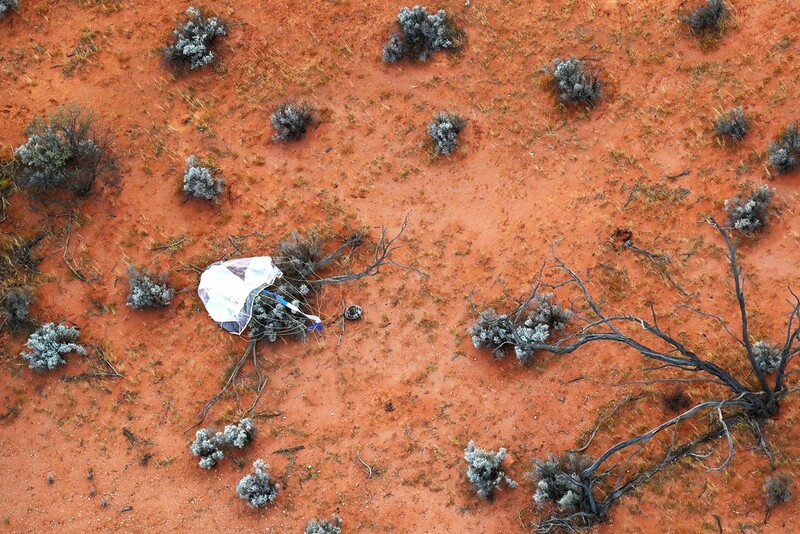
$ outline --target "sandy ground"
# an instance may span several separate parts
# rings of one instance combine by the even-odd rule
[[[764,165],[766,144],[796,115],[799,45],[791,30],[799,21],[791,2],[736,1],[727,33],[717,45],[702,46],[676,21],[682,2],[445,1],[469,37],[460,57],[438,54],[426,65],[383,65],[379,56],[400,4],[349,0],[229,2],[212,7],[231,24],[216,66],[175,79],[161,64],[160,50],[186,5],[167,2],[22,1],[19,11],[0,20],[0,144],[9,149],[23,144],[26,124],[65,103],[82,103],[113,133],[122,182],[81,203],[71,232],[69,257],[92,282],[76,280],[62,260],[67,221],[65,207],[14,194],[2,232],[30,236],[45,230],[36,317],[77,324],[86,344],[102,344],[125,376],[119,380],[63,381],[92,367],[92,359],[70,355],[68,365],[45,375],[33,374],[18,356],[24,341],[3,335],[0,429],[0,528],[10,531],[210,532],[229,527],[249,532],[300,532],[308,519],[341,515],[347,532],[518,533],[540,515],[533,502],[532,460],[575,447],[603,410],[625,396],[644,392],[645,400],[620,417],[589,453],[662,420],[657,394],[665,388],[609,385],[643,378],[641,357],[615,346],[592,346],[566,357],[539,356],[529,367],[473,349],[467,332],[475,317],[469,305],[511,307],[506,299],[523,297],[555,242],[558,255],[579,273],[606,309],[645,314],[652,300],[667,324],[712,358],[735,357],[736,349],[711,321],[690,320],[671,305],[683,302],[735,319],[735,304],[719,236],[704,221],[709,215],[723,218],[722,201],[765,181],[776,190],[776,211],[765,233],[741,246],[755,333],[779,340],[785,328],[787,286],[798,285],[798,173],[772,178]],[[187,450],[195,415],[222,384],[247,342],[224,332],[207,317],[196,295],[196,271],[225,255],[268,255],[291,230],[317,228],[328,235],[363,225],[374,241],[383,225],[394,234],[407,214],[410,225],[395,258],[428,274],[388,268],[377,278],[327,289],[320,300],[323,317],[335,317],[340,300],[364,307],[364,319],[308,340],[261,346],[261,367],[271,378],[257,408],[260,433],[251,446],[207,472]],[[788,532],[800,517],[792,505],[777,507],[766,526],[761,485],[773,469],[745,428],[735,430],[736,455],[723,473],[705,472],[723,461],[728,450],[719,442],[708,459],[677,464],[620,502],[600,532]],[[595,110],[565,111],[543,86],[542,68],[555,57],[584,57],[601,68],[606,95]],[[494,504],[476,498],[464,476],[463,448],[472,439],[482,448],[510,450],[505,466],[521,487],[499,491]],[[180,292],[168,310],[143,313],[125,307],[128,263],[167,273]],[[179,190],[186,156],[213,156],[229,187],[219,206],[183,200]],[[320,112],[322,123],[298,144],[273,143],[269,111],[284,100],[310,101]],[[792,396],[765,429],[780,471],[798,473],[798,401]],[[283,488],[274,506],[255,511],[237,498],[234,487],[256,458],[264,459]],[[469,120],[457,154],[436,160],[425,145],[425,126],[437,111],[457,111]],[[748,138],[737,147],[721,147],[711,132],[716,110],[743,105],[754,125]],[[252,403],[255,374],[248,366],[234,393],[215,405],[205,425],[219,428]],[[630,228],[638,247],[671,255],[670,282],[646,260],[613,244],[615,229]],[[73,50],[87,34],[97,51],[81,62]],[[366,252],[340,267],[354,269],[370,259]],[[303,445],[294,455],[272,452]],[[696,401],[706,390],[687,388]]]

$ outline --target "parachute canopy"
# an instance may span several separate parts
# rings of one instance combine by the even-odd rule
[[[257,295],[262,292],[270,294],[293,312],[306,317],[314,323],[308,330],[321,330],[321,321],[319,317],[302,312],[299,308],[266,289],[282,276],[282,271],[275,266],[270,257],[251,257],[213,263],[202,273],[198,289],[198,294],[211,318],[227,331],[239,335],[243,333],[251,319],[253,302]]]

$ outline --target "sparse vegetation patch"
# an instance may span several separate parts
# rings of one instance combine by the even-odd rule
[[[437,155],[444,155],[448,156],[457,148],[459,135],[465,127],[467,122],[465,119],[456,114],[448,112],[439,112],[428,126],[427,130]]]
[[[768,160],[770,165],[779,173],[789,173],[797,167],[800,155],[800,130],[796,124],[789,124],[784,130],[779,138],[769,144],[767,151]]]
[[[169,306],[175,291],[162,280],[157,281],[153,278],[159,279],[164,277],[156,277],[143,270],[139,270],[129,265],[129,281],[130,285],[129,294],[127,300],[127,305],[137,310],[145,310],[163,308]]]
[[[237,485],[236,491],[241,499],[247,501],[253,508],[260,508],[272,503],[275,501],[280,490],[280,486],[272,481],[270,476],[266,470],[268,466],[260,459],[254,462],[253,466],[254,472],[244,477]]]
[[[197,157],[193,155],[186,159],[187,167],[183,179],[183,190],[185,194],[191,197],[212,201],[217,200],[224,187],[224,179],[214,177],[215,170],[209,167],[201,166],[198,162]]]
[[[61,189],[69,190],[79,196],[87,196],[93,189],[96,180],[110,172],[114,167],[108,151],[110,144],[106,135],[101,135],[93,128],[93,116],[78,107],[73,106],[61,108],[47,120],[35,119],[26,131],[28,141],[14,151],[20,163],[17,169],[17,183],[20,187],[45,192]]]
[[[277,107],[270,117],[270,121],[275,133],[272,139],[280,141],[295,141],[303,138],[307,132],[308,128],[312,126],[315,120],[314,112],[311,106],[307,104],[302,104],[286,103]]]
[[[82,355],[86,354],[84,347],[76,343],[79,337],[79,333],[77,329],[60,323],[56,324],[51,322],[42,325],[30,336],[26,344],[30,351],[21,353],[22,358],[28,362],[31,369],[39,371],[51,370],[66,363],[62,356],[72,351]]]
[[[729,110],[716,118],[716,133],[720,138],[729,139],[735,141],[741,141],[747,134],[749,130],[749,122],[742,107],[738,107]]]
[[[579,59],[573,57],[565,60],[557,59],[553,60],[552,75],[553,87],[560,101],[567,105],[586,105],[593,106],[601,95],[601,83],[597,74],[586,66],[584,62]]]
[[[749,234],[761,228],[766,224],[773,192],[768,186],[764,185],[755,190],[748,196],[744,198],[738,197],[725,201],[725,209],[728,221],[728,226]]]
[[[498,452],[487,451],[476,447],[474,442],[470,441],[464,452],[464,457],[468,465],[466,475],[472,487],[480,497],[490,501],[494,501],[494,491],[504,482],[511,488],[516,487],[517,483],[510,478],[500,467],[507,453],[506,448],[500,448]]]
[[[173,31],[175,42],[164,49],[165,60],[171,65],[181,68],[198,69],[213,62],[215,58],[212,48],[217,38],[226,35],[226,26],[216,17],[207,17],[198,9],[194,7],[187,8],[188,20],[181,24]]]
[[[400,32],[392,34],[388,43],[383,48],[383,61],[387,63],[394,63],[404,60],[419,61],[423,62],[428,60],[433,53],[441,50],[456,51],[461,47],[464,38],[461,30],[456,28],[452,20],[445,10],[440,10],[434,14],[428,14],[427,8],[420,6],[416,6],[412,8],[402,7],[396,20]]]

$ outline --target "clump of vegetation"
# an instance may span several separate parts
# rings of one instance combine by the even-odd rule
[[[490,350],[497,360],[504,357],[508,348],[513,346],[518,360],[525,365],[529,362],[538,346],[545,343],[555,331],[564,329],[571,318],[571,312],[552,302],[553,295],[548,293],[535,293],[509,314],[498,315],[492,308],[479,313],[477,322],[470,328],[474,348]]]
[[[45,236],[41,235],[30,238],[17,236],[4,240],[0,246],[0,289],[6,290],[16,287],[29,286],[31,281],[39,272],[38,267],[42,258],[37,254],[35,249]]]
[[[580,59],[574,57],[564,60],[557,58],[553,60],[552,77],[553,87],[560,101],[567,105],[586,105],[593,106],[601,96],[601,83],[597,73],[586,67]]]
[[[8,12],[18,7],[19,1],[17,0],[0,0],[0,19]]]
[[[66,363],[62,356],[72,351],[82,355],[86,354],[84,347],[76,343],[79,337],[78,329],[61,324],[50,323],[44,324],[31,334],[26,344],[30,351],[21,353],[22,358],[28,361],[30,368],[39,371],[51,370]]]
[[[459,135],[466,125],[467,120],[454,113],[444,112],[439,112],[428,126],[427,131],[434,146],[436,154],[449,156],[457,147]]]
[[[800,155],[800,130],[796,124],[789,124],[784,130],[779,138],[769,144],[767,152],[768,160],[771,166],[779,173],[789,173],[797,167]]]
[[[184,174],[183,183],[183,190],[188,196],[211,201],[217,200],[224,187],[224,180],[221,178],[214,178],[214,168],[206,167],[199,165],[196,156],[192,155],[186,160],[187,168]]]
[[[91,192],[97,179],[111,171],[114,165],[109,153],[110,143],[105,135],[100,134],[93,128],[93,115],[75,106],[61,108],[46,121],[35,119],[27,129],[28,141],[14,151],[19,163],[16,174],[17,184],[21,187],[43,192],[65,189],[81,197],[86,196]]]
[[[504,480],[511,489],[518,484],[502,471],[501,466],[507,452],[505,448],[500,448],[498,452],[487,451],[476,447],[473,441],[470,441],[464,452],[464,457],[468,465],[466,475],[472,487],[480,497],[492,502],[494,498],[494,492]]]
[[[226,444],[233,446],[240,449],[244,447],[252,441],[256,435],[257,429],[251,418],[244,418],[235,425],[226,425],[222,433],[222,441]]]
[[[275,284],[255,297],[252,308],[252,317],[249,325],[251,338],[275,342],[280,336],[304,339],[312,327],[308,327],[309,319],[302,313],[310,313],[313,308],[309,300],[313,298],[317,290],[323,283],[345,281],[352,278],[348,276],[319,279],[321,273],[348,250],[353,250],[362,244],[364,239],[364,232],[357,232],[347,237],[335,251],[325,255],[322,239],[316,231],[312,230],[305,236],[301,236],[297,231],[292,232],[289,238],[280,243],[277,253],[273,259],[277,267],[283,272],[283,276],[276,280]],[[365,270],[359,277],[364,276]]]
[[[767,501],[767,516],[765,519],[765,524],[768,519],[772,509],[778,504],[788,502],[791,498],[791,493],[790,489],[792,482],[792,477],[784,473],[778,473],[768,478],[763,487],[764,495]]]
[[[766,341],[759,341],[753,344],[752,348],[757,365],[763,373],[771,374],[777,371],[780,365],[781,359],[781,352],[780,348],[772,345]]]
[[[691,405],[691,400],[684,390],[679,388],[676,388],[661,396],[664,408],[670,412],[681,412],[690,407]]]
[[[190,451],[196,456],[200,457],[199,467],[206,469],[210,469],[216,466],[224,456],[224,448],[231,446],[241,449],[251,442],[256,434],[257,429],[250,418],[244,418],[234,425],[226,425],[223,432],[214,432],[208,429],[197,430],[195,439],[190,446]]]
[[[413,61],[427,61],[434,52],[442,50],[456,51],[461,48],[464,37],[463,32],[455,26],[451,18],[443,9],[430,16],[426,8],[421,6],[416,6],[412,8],[402,7],[396,20],[400,32],[392,34],[388,43],[383,48],[383,61],[387,63],[394,63],[405,59]]]
[[[563,512],[571,514],[583,511],[589,506],[586,497],[585,486],[582,481],[582,472],[592,464],[587,457],[572,453],[568,453],[560,457],[551,456],[544,462],[535,461],[535,475],[537,479],[536,491],[534,495],[534,501],[541,506],[549,502],[555,504]]]
[[[154,281],[153,276],[144,270],[138,270],[132,266],[129,266],[128,271],[129,272],[130,284],[129,294],[127,300],[127,305],[137,310],[145,310],[163,308],[169,305],[174,295],[174,290],[167,285],[163,278],[159,281]]]
[[[254,472],[241,479],[236,488],[238,494],[240,498],[247,501],[252,507],[257,508],[263,507],[275,501],[279,492],[280,488],[277,483],[272,482],[270,475],[266,471],[267,466],[261,459],[257,459],[253,464]]]
[[[727,138],[736,141],[740,141],[745,137],[749,130],[749,122],[744,112],[742,107],[736,107],[717,117],[716,122],[716,133],[721,138]]]
[[[226,35],[226,27],[218,18],[214,17],[207,18],[199,9],[192,7],[187,9],[188,20],[177,27],[173,32],[175,42],[164,49],[165,60],[170,64],[178,68],[188,68],[192,70],[198,69],[213,62],[215,58],[212,48],[217,38]]]
[[[196,432],[195,440],[190,446],[190,451],[196,456],[200,457],[199,466],[204,469],[210,469],[216,466],[220,460],[224,457],[224,453],[222,449],[223,442],[221,433],[212,434],[208,429],[201,429]]]
[[[697,8],[684,17],[682,21],[687,24],[694,34],[706,34],[712,32],[718,32],[722,30],[722,24],[727,17],[728,11],[726,6],[723,0],[706,0],[705,4]]]
[[[274,131],[273,140],[283,141],[298,140],[304,137],[308,129],[315,121],[315,115],[312,107],[308,104],[302,104],[286,103],[278,106],[269,118]]]
[[[15,335],[28,331],[35,326],[35,322],[29,313],[29,308],[35,298],[33,290],[29,287],[13,287],[6,291],[2,296],[0,306],[0,314],[3,320],[3,326]]]
[[[766,224],[769,212],[770,203],[774,192],[767,185],[763,185],[745,198],[737,197],[725,201],[725,209],[728,221],[728,226],[749,234],[761,228]]]
[[[335,514],[330,521],[326,519],[310,521],[305,528],[303,534],[341,534],[342,530],[341,531],[342,520]]]

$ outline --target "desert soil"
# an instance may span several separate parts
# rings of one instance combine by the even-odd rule
[[[469,38],[461,55],[436,54],[429,63],[384,65],[379,58],[401,4],[368,0],[231,2],[206,6],[231,23],[215,66],[175,78],[162,64],[160,51],[187,5],[165,2],[22,0],[19,10],[0,20],[1,145],[8,150],[23,144],[28,123],[72,102],[94,110],[97,123],[112,130],[121,180],[76,206],[68,257],[89,282],[78,280],[63,261],[69,207],[13,193],[2,234],[45,235],[33,314],[43,321],[64,321],[80,326],[82,343],[102,346],[125,378],[65,381],[95,368],[96,351],[47,374],[32,373],[19,356],[25,340],[2,334],[0,518],[7,531],[132,532],[191,531],[301,532],[308,519],[340,515],[346,532],[519,533],[541,515],[533,501],[532,461],[579,446],[600,414],[626,395],[645,395],[592,444],[589,454],[664,419],[659,385],[612,385],[646,378],[641,356],[614,345],[594,345],[564,357],[538,355],[529,367],[473,348],[468,332],[477,308],[509,309],[524,296],[546,259],[545,278],[558,283],[551,248],[583,278],[604,309],[647,315],[652,301],[665,324],[711,358],[742,357],[713,321],[694,319],[673,305],[685,302],[736,321],[736,307],[720,237],[705,221],[724,218],[723,201],[764,182],[775,188],[776,208],[765,231],[740,246],[755,333],[766,338],[783,339],[789,285],[798,289],[800,219],[795,212],[800,173],[772,177],[765,165],[766,144],[797,116],[799,43],[791,29],[800,22],[791,2],[736,1],[726,34],[716,43],[700,43],[677,21],[684,2],[448,0],[436,6],[450,10]],[[260,369],[271,378],[255,412],[260,432],[253,444],[206,471],[188,451],[196,414],[219,389],[248,342],[223,331],[207,317],[196,294],[198,270],[224,256],[269,255],[290,231],[316,229],[329,236],[363,226],[374,243],[383,225],[394,235],[407,215],[409,223],[393,259],[416,270],[387,267],[377,277],[326,289],[319,300],[326,331],[307,340],[259,345]],[[800,507],[778,506],[765,526],[761,485],[773,469],[745,427],[734,430],[736,453],[725,471],[707,473],[728,455],[724,440],[702,450],[711,456],[677,464],[622,500],[598,532],[788,532],[800,517]],[[604,96],[595,109],[566,110],[547,89],[543,69],[553,57],[580,56],[603,70]],[[493,504],[479,499],[466,482],[463,451],[470,439],[483,449],[507,448],[506,470],[521,486],[499,491]],[[167,274],[180,292],[164,311],[140,312],[126,307],[128,263]],[[778,470],[797,474],[800,425],[797,398],[790,396],[765,430]],[[185,158],[191,154],[213,158],[228,186],[219,205],[183,200],[180,190]],[[322,121],[303,141],[289,144],[271,141],[270,110],[281,101],[310,102]],[[254,511],[238,498],[234,488],[256,458],[264,459],[283,488],[274,505]],[[469,120],[459,150],[449,158],[434,158],[426,144],[425,124],[440,110],[454,110]],[[214,407],[203,425],[219,429],[247,409],[254,397],[255,371],[248,365],[233,391]],[[716,111],[742,105],[753,120],[750,135],[737,146],[722,146],[711,132]],[[613,240],[616,229],[630,229],[639,248],[672,256],[665,272]],[[336,319],[341,301],[363,306],[364,318],[341,329]],[[366,249],[335,268],[354,270],[371,259]],[[96,50],[82,61],[74,49],[87,35]],[[689,396],[698,401],[707,389],[688,386]],[[556,300],[578,296],[565,287]],[[302,445],[294,454],[273,452]]]

